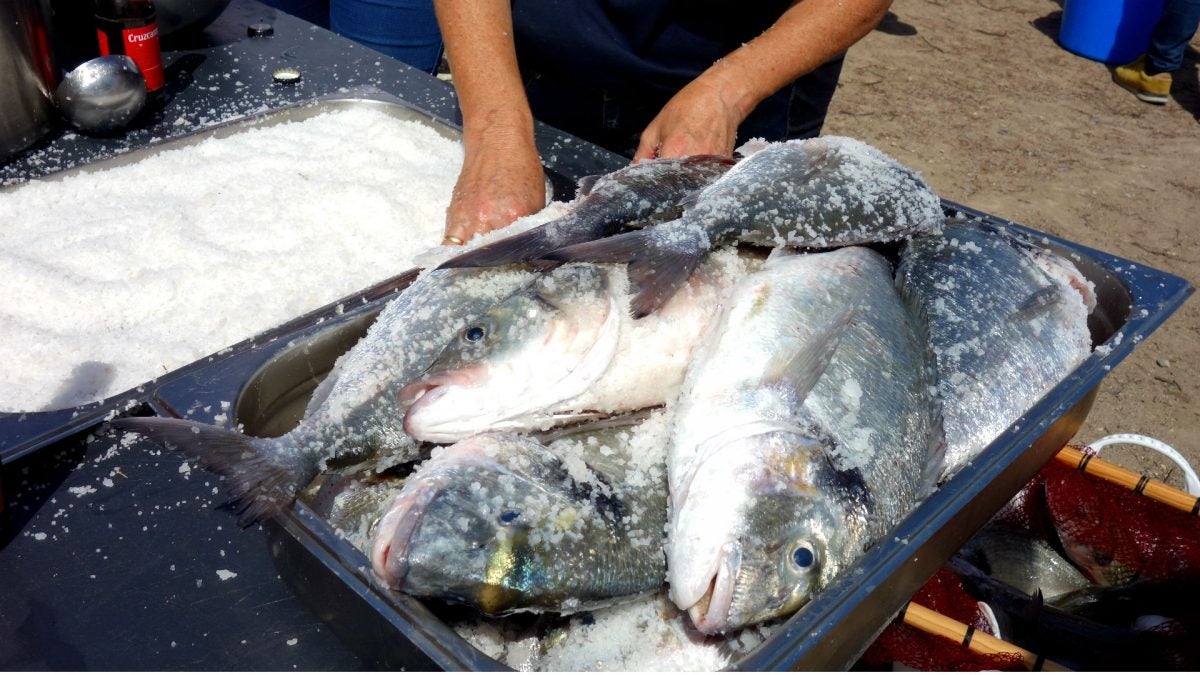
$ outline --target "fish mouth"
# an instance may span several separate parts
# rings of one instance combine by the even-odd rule
[[[408,492],[399,495],[378,525],[372,544],[371,561],[374,572],[389,588],[402,589],[409,570],[409,553],[413,539],[420,526],[427,508],[439,491],[440,486],[427,482]]]
[[[455,371],[443,372],[425,376],[403,387],[396,395],[397,406],[404,414],[403,426],[405,433],[414,438],[438,442],[460,440],[456,438],[426,438],[421,435],[423,429],[419,429],[417,421],[425,409],[433,405],[440,399],[457,388],[475,388],[484,383],[484,368],[469,368]]]
[[[395,396],[400,409],[409,409],[433,390],[446,386],[476,387],[482,385],[481,368],[471,368],[454,371],[446,371],[427,375],[416,380],[403,387]]]
[[[696,629],[705,634],[715,634],[725,632],[735,627],[731,625],[732,604],[741,561],[741,546],[735,542],[728,542],[721,547],[718,567],[705,594],[687,610]]]

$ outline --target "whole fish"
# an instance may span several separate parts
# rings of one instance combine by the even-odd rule
[[[1088,356],[1092,345],[1086,319],[1096,304],[1091,284],[1069,260],[1038,248],[1011,233],[980,224],[953,219],[940,236],[915,237],[904,247],[896,281],[905,299],[925,324],[937,363],[937,390],[942,401],[947,443],[946,478],[967,463]]]
[[[923,336],[897,295],[887,261],[868,248],[848,247],[825,253],[772,257],[764,269],[739,283],[690,366],[675,409],[675,423],[668,460],[672,510],[668,533],[668,566],[671,598],[706,633],[721,632],[787,614],[800,607],[914,506],[940,468],[941,435],[936,404],[930,393],[931,368]]]
[[[960,550],[958,554],[989,575],[1031,595],[1039,590],[1049,603],[1059,596],[1092,586],[1091,582],[1062,554],[1048,542],[1032,535],[1027,531],[990,523],[974,535]]]
[[[413,437],[430,442],[453,442],[484,431],[532,431],[570,420],[661,405],[676,394],[691,354],[724,290],[759,261],[727,250],[694,273],[687,286],[659,315],[636,323],[628,316],[624,274],[620,267],[583,264],[561,266],[469,324],[449,343],[427,374],[400,392],[401,407],[409,407],[404,426]]]
[[[634,296],[631,305],[637,318],[649,314],[662,305],[708,252],[727,239],[772,247],[821,248],[897,240],[919,232],[937,232],[943,220],[939,199],[917,174],[866,143],[843,137],[829,136],[820,138],[744,146],[738,151],[749,155],[690,200],[679,219],[645,229],[560,249],[544,256],[556,261],[626,262]]]
[[[1051,461],[1041,471],[1046,511],[1066,555],[1094,582],[1104,586],[1121,585],[1143,580],[1184,582],[1200,580],[1200,529],[1194,516],[1098,478],[1086,475],[1060,462]]]
[[[511,237],[467,251],[442,264],[441,268],[490,266],[537,260],[544,254],[560,247],[601,238],[616,233],[624,226],[654,222],[678,211],[680,202],[721,175],[734,163],[732,159],[711,155],[697,155],[685,158],[650,160],[627,166],[602,176],[584,178],[571,210],[567,215]]]
[[[533,282],[538,274],[518,265],[505,268],[435,271],[421,276],[383,309],[364,337],[339,359],[327,381],[316,390],[304,417],[294,429],[277,438],[256,438],[234,430],[184,419],[141,417],[114,420],[111,425],[119,430],[132,431],[180,448],[197,457],[204,466],[224,475],[241,525],[246,526],[285,509],[331,458],[349,456],[370,459],[381,469],[419,457],[419,443],[403,431],[404,410],[396,407],[398,391],[422,374],[440,353],[444,344],[485,311]]]
[[[666,490],[663,443],[668,427],[660,414],[640,426],[604,437],[594,434],[544,445],[528,437],[509,433],[483,434],[437,450],[410,477],[375,531],[371,555],[374,573],[391,588],[422,597],[436,597],[471,605],[491,616],[520,611],[574,612],[660,589],[664,580],[663,531],[666,518]]]

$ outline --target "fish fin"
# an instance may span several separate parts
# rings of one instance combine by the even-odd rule
[[[743,159],[747,158],[768,147],[773,144],[760,137],[756,137],[748,140],[735,150],[735,154]]]
[[[734,157],[729,156],[712,154],[700,154],[688,156],[681,161],[681,166],[688,166],[694,164],[708,165],[713,164],[730,167],[737,163]]]
[[[945,437],[944,422],[939,397],[935,394],[932,398],[934,403],[931,418],[925,465],[923,469],[922,480],[919,486],[919,495],[924,496],[931,494],[936,488],[947,468],[946,463],[947,442]]]
[[[148,417],[132,417],[113,420],[109,424],[115,429],[137,433],[159,443],[174,446],[197,458],[201,465],[224,476],[232,497],[226,506],[239,515],[238,524],[244,528],[279,513],[293,502],[296,496],[317,474],[317,465],[306,466],[303,461],[286,461],[278,452],[274,452],[275,440],[252,437],[232,430],[184,419]]]
[[[488,267],[537,260],[557,244],[550,242],[544,225],[498,241],[466,251],[442,263],[437,269],[444,269],[470,267]]]
[[[793,340],[792,349],[781,349],[771,356],[764,370],[764,381],[769,384],[784,384],[795,389],[803,398],[814,387],[832,361],[841,339],[850,325],[855,311],[850,308],[819,328],[806,338]]]
[[[583,176],[577,181],[576,200],[586,196],[593,191],[598,181],[605,176],[601,174]]]
[[[574,262],[613,263],[626,263],[630,287],[630,310],[635,319],[651,314],[668,301],[687,279],[708,251],[706,247],[666,247],[661,242],[661,227],[630,232],[599,240],[561,248],[546,255],[547,259]]]
[[[1040,288],[1028,297],[1008,315],[1008,320],[1010,324],[1026,323],[1048,312],[1061,303],[1061,297],[1056,286],[1048,285]]]
[[[627,222],[623,225],[628,229],[643,229],[675,220],[681,216],[684,209],[682,202],[675,206],[660,212],[649,215],[639,219]],[[690,195],[684,199],[690,198]]]

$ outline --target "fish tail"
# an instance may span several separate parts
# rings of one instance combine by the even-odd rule
[[[198,459],[201,465],[225,477],[231,498],[224,506],[238,514],[238,525],[244,528],[277,514],[292,503],[301,489],[310,482],[317,472],[316,463],[305,463],[301,457],[287,457],[279,452],[277,439],[251,437],[229,429],[183,419],[148,417],[133,417],[114,420],[109,425],[121,431],[135,432],[161,444],[177,447]]]
[[[708,251],[707,247],[683,247],[664,244],[658,227],[618,235],[595,241],[564,247],[547,254],[545,258],[566,262],[626,263],[630,287],[630,310],[635,319],[651,314],[668,301],[691,274]]]

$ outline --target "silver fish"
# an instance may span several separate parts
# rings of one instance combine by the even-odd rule
[[[948,222],[942,235],[912,238],[903,251],[897,273],[897,284],[904,298],[925,324],[937,363],[937,389],[942,402],[947,445],[946,478],[964,466],[1079,364],[1092,351],[1087,319],[1096,302],[1092,285],[1069,261],[1006,231],[985,225],[956,220]]]
[[[536,260],[549,251],[572,244],[594,240],[616,233],[624,226],[654,222],[678,211],[679,203],[724,173],[734,163],[732,159],[709,155],[698,155],[693,157],[642,161],[601,176],[585,178],[580,184],[580,193],[568,214],[530,230],[465,252],[442,264],[441,268],[490,266]]]
[[[770,247],[819,248],[898,240],[919,232],[937,232],[943,221],[939,199],[915,171],[908,169],[877,149],[851,138],[829,136],[819,138],[751,146],[750,155],[696,195],[678,220],[597,241],[565,247],[544,257],[554,260],[628,263],[635,317],[646,316],[666,301],[701,259],[718,244],[731,239]]]
[[[688,371],[677,405],[668,463],[672,510],[668,532],[668,565],[671,598],[704,633],[722,632],[788,614],[800,607],[914,507],[940,468],[941,437],[936,404],[930,392],[932,372],[922,335],[895,291],[888,262],[870,249],[851,247],[824,253],[772,257],[763,270],[739,283]]]
[[[441,598],[468,604],[491,616],[521,611],[574,612],[658,590],[664,581],[663,532],[666,516],[665,456],[660,442],[634,441],[635,430],[624,430],[605,441],[595,435],[545,446],[522,435],[501,433],[479,435],[437,451],[413,473],[376,530],[371,555],[374,572],[387,586],[416,596]],[[665,437],[667,426],[661,419],[650,426],[660,430],[649,437]]]
[[[205,467],[224,475],[241,525],[247,526],[287,507],[330,459],[351,456],[367,457],[381,469],[418,458],[420,444],[403,431],[404,410],[396,407],[399,390],[422,374],[437,357],[445,343],[488,309],[534,281],[538,274],[522,266],[503,268],[434,271],[417,279],[384,309],[361,340],[339,359],[327,383],[319,387],[297,427],[278,438],[256,438],[233,430],[183,419],[153,418],[126,418],[110,422],[116,429],[136,432],[194,454]]]
[[[676,394],[692,351],[723,291],[758,261],[725,251],[695,273],[682,291],[657,316],[635,322],[628,316],[624,274],[618,266],[563,265],[491,310],[457,334],[425,376],[400,391],[400,405],[409,407],[404,426],[413,437],[430,442],[454,442],[484,431],[532,431],[573,420],[661,405]]]

